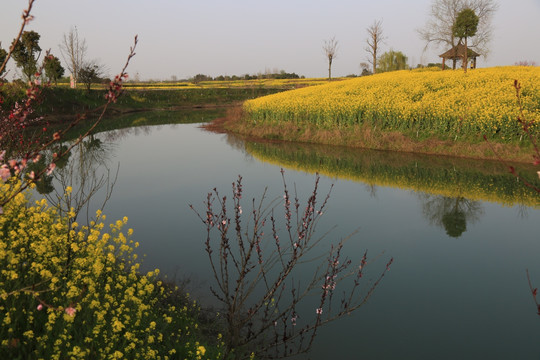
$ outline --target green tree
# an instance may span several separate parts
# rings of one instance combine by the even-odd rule
[[[0,46],[0,65],[4,63],[4,62],[7,57],[7,51],[3,49]],[[4,73],[5,69],[6,68],[0,68],[0,76]]]
[[[103,67],[96,62],[92,61],[84,65],[79,71],[79,76],[78,81],[84,84],[84,85],[89,93],[92,83],[100,80],[104,72]]]
[[[49,81],[54,81],[56,86],[58,79],[62,77],[64,73],[64,69],[61,64],[59,59],[52,55],[47,55],[44,60],[44,66],[45,74]]]
[[[381,55],[378,61],[377,73],[383,72],[386,72],[400,70],[409,69],[407,64],[408,58],[402,52],[390,50]]]
[[[456,19],[460,11],[464,9],[469,8],[473,10],[479,18],[478,30],[475,36],[469,39],[471,48],[472,46],[485,56],[489,53],[489,47],[493,32],[492,20],[498,8],[498,4],[497,0],[431,0],[431,5],[428,14],[428,18],[426,23],[423,28],[417,30],[422,40],[425,41],[426,48],[433,46],[445,51],[457,46],[457,40],[453,33],[453,27]]]
[[[23,74],[26,80],[31,80],[37,71],[37,63],[41,50],[39,43],[40,35],[34,31],[24,31],[19,41],[13,40],[12,45],[13,49],[13,53],[12,55],[18,67],[21,68]]]
[[[467,39],[475,35],[476,34],[479,22],[479,18],[472,9],[466,8],[459,13],[454,24],[453,29],[452,27],[454,36],[464,41],[464,45],[465,49],[463,57],[463,68],[466,73],[468,65],[468,48]]]

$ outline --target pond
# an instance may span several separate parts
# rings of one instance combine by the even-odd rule
[[[366,250],[370,256],[370,278],[376,278],[392,256],[394,263],[367,303],[356,312],[322,329],[309,357],[313,359],[398,359],[523,359],[540,357],[540,320],[528,285],[526,268],[536,286],[540,286],[540,245],[539,198],[498,163],[304,145],[248,142],[230,135],[206,132],[198,124],[207,114],[196,112],[188,116],[192,123],[127,128],[97,134],[102,151],[99,159],[115,172],[119,163],[118,177],[104,212],[111,221],[127,216],[134,231],[133,239],[140,243],[138,254],[144,254],[144,269],[159,268],[163,274],[178,280],[188,280],[186,288],[204,303],[213,304],[208,288],[213,284],[207,255],[204,249],[205,229],[188,204],[204,212],[205,195],[214,188],[230,197],[232,184],[241,174],[244,186],[244,199],[259,198],[265,189],[269,200],[283,197],[283,187],[280,169],[284,168],[289,189],[295,188],[304,200],[311,194],[317,170],[321,174],[320,193],[324,194],[334,184],[327,209],[318,226],[321,232],[333,229],[319,245],[323,253],[334,243],[358,230],[346,243],[343,252],[357,264]],[[94,207],[104,198],[101,194],[94,198]]]

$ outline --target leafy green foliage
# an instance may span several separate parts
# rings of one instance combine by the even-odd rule
[[[78,80],[84,84],[87,91],[90,91],[91,86],[93,82],[98,81],[101,73],[98,65],[96,64],[88,64],[81,68],[79,72],[79,76]]]
[[[472,9],[466,8],[459,13],[456,19],[455,23],[453,27],[453,33],[455,37],[462,38],[466,38],[471,37],[475,35],[477,31],[479,20],[479,18]]]
[[[0,65],[4,62],[7,56],[7,51],[1,48],[0,49]],[[5,71],[5,67],[4,69],[0,69],[0,77]]]
[[[20,40],[16,44],[12,55],[18,67],[21,68],[23,74],[27,80],[31,80],[37,71],[37,53],[42,52],[39,43],[40,35],[34,31],[24,31]],[[15,39],[13,43],[15,43]]]
[[[399,51],[395,51],[391,50],[381,55],[378,61],[377,73],[386,72],[400,70],[404,70],[408,68],[407,62],[408,58],[403,53]]]
[[[58,79],[62,77],[64,74],[64,69],[61,64],[59,59],[53,55],[49,55],[45,58],[44,62],[44,66],[45,74],[49,80],[50,82],[54,81],[56,85],[58,80]]]

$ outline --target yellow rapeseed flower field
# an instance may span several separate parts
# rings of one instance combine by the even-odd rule
[[[386,130],[398,130],[449,136],[461,134],[484,134],[491,138],[510,140],[523,135],[522,127],[516,119],[521,116],[513,81],[518,80],[522,87],[521,94],[525,119],[532,122],[531,131],[537,133],[540,120],[540,67],[495,67],[465,72],[461,71],[442,71],[434,69],[396,71],[274,94],[245,102],[243,106],[251,121],[268,123],[291,122],[298,124],[310,124],[325,129],[368,123]]]

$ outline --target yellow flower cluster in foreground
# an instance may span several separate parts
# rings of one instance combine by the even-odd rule
[[[195,311],[193,307],[165,301],[169,292],[156,277],[160,271],[155,270],[144,275],[139,273],[139,265],[133,250],[139,244],[130,239],[131,229],[125,233],[121,230],[127,222],[127,217],[110,225],[109,232],[103,232],[105,216],[98,212],[97,219],[88,226],[80,226],[71,219],[62,216],[43,199],[31,205],[24,194],[20,194],[6,205],[0,219],[0,358],[49,359],[172,359],[177,352],[193,358],[205,352],[192,340],[198,326],[191,314]],[[4,184],[0,183],[0,194],[20,185],[13,179]]]
[[[522,126],[516,121],[520,113],[513,81],[518,80],[522,87],[521,94],[525,118],[533,123],[530,131],[537,132],[540,119],[540,67],[497,67],[470,71],[408,70],[385,73],[275,94],[245,102],[244,108],[252,121],[274,123],[287,121],[299,124],[312,124],[322,128],[344,127],[366,123],[388,130],[405,130],[428,134],[454,135],[463,134],[481,134],[506,140],[523,135]]]

